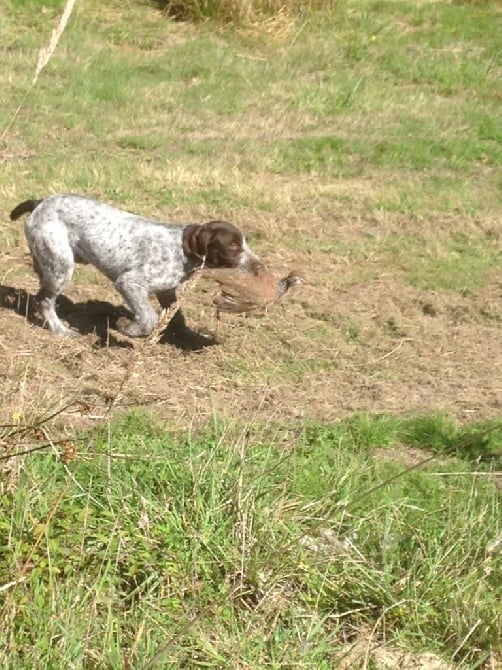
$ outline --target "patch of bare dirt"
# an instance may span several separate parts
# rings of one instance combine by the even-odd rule
[[[365,670],[370,667],[379,670],[453,670],[454,666],[431,653],[417,653],[407,652],[373,642],[370,635],[360,635],[354,643],[347,644],[335,657],[335,666],[341,670]]]
[[[408,445],[404,446],[397,446],[376,448],[372,450],[372,455],[375,459],[389,461],[403,466],[407,468],[413,468],[419,466],[425,462],[429,462],[431,458],[431,453]],[[442,459],[441,457],[435,456],[433,461],[437,464],[439,462],[447,462],[446,458]]]
[[[0,365],[2,422],[8,423],[12,417],[40,415],[48,409],[75,400],[68,422],[86,425],[101,416],[127,376],[118,405],[150,407],[177,428],[203,422],[215,413],[240,420],[289,421],[303,418],[332,420],[357,412],[448,412],[463,421],[502,416],[502,283],[496,274],[479,290],[468,295],[418,290],[391,277],[378,279],[338,284],[338,288],[325,278],[332,272],[321,264],[323,258],[311,255],[301,265],[311,284],[287,295],[283,305],[271,307],[267,316],[224,316],[218,325],[211,301],[216,288],[202,281],[184,297],[184,310],[191,325],[217,334],[219,344],[197,351],[185,350],[167,342],[148,346],[123,339],[113,328],[118,317],[126,313],[114,288],[103,278],[90,283],[78,274],[60,301],[59,312],[84,337],[60,340],[42,327],[32,299],[38,288],[25,250],[18,248],[0,262],[3,279],[0,289]],[[282,269],[294,262],[293,250],[281,255]],[[336,266],[336,273],[343,278],[343,266]],[[77,400],[84,403],[86,410],[80,412]]]
[[[459,666],[444,659],[431,652],[409,652],[387,644],[383,641],[378,639],[374,631],[361,629],[353,640],[344,644],[335,654],[333,666],[340,670],[369,670],[370,668],[378,670],[453,670]],[[495,670],[500,668],[500,659],[493,653],[481,667],[485,670]]]

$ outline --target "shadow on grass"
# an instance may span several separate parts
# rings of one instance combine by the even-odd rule
[[[70,327],[82,335],[92,334],[97,337],[99,346],[108,347],[133,348],[133,342],[114,336],[110,329],[116,329],[118,319],[122,317],[132,318],[131,314],[124,306],[116,306],[106,301],[94,300],[88,300],[84,302],[74,302],[61,294],[57,299],[58,316],[67,322]],[[44,325],[37,308],[36,296],[24,290],[9,286],[0,285],[0,308],[9,309],[28,320],[32,324],[42,328]],[[201,334],[189,329],[181,336],[172,329],[168,324],[159,341],[163,344],[169,344],[185,351],[197,351],[218,343],[214,336]]]
[[[163,13],[176,21],[188,21],[193,20],[198,13],[201,14],[200,9],[197,13],[197,5],[193,3],[169,0],[153,0],[152,5]],[[201,18],[202,15],[198,17]]]
[[[488,421],[472,425],[460,426],[452,420],[441,416],[432,416],[412,419],[403,422],[403,441],[414,446],[425,448],[435,453],[448,455],[474,462],[490,461],[496,463],[502,464],[502,420]]]
[[[330,450],[336,445],[349,443],[350,448],[358,451],[369,452],[375,448],[384,448],[399,445],[417,448],[434,454],[453,457],[477,464],[485,463],[489,468],[502,467],[502,419],[489,420],[469,425],[462,425],[450,417],[441,415],[431,415],[409,418],[398,417],[388,414],[358,414],[347,420],[333,424],[308,426],[305,430],[305,440],[308,445]]]

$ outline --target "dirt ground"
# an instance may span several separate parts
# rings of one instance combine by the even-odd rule
[[[343,263],[328,271],[329,257],[310,255],[300,265],[310,283],[287,294],[282,304],[271,307],[266,315],[240,316],[224,315],[218,324],[211,301],[217,288],[201,280],[182,295],[183,308],[190,324],[202,331],[216,333],[218,343],[196,351],[166,341],[156,344],[128,340],[113,330],[117,317],[126,313],[119,296],[108,281],[86,268],[78,270],[58,308],[61,316],[82,333],[84,337],[59,339],[41,327],[33,298],[38,288],[24,241],[0,257],[0,360],[2,424],[21,419],[27,422],[69,404],[62,416],[69,425],[87,425],[103,415],[113,397],[117,408],[139,406],[152,408],[176,429],[204,422],[215,414],[242,421],[336,420],[355,412],[446,412],[465,422],[502,416],[502,278],[496,267],[481,288],[466,294],[416,289],[383,272],[366,280],[352,281]],[[288,257],[271,254],[265,259],[281,271],[294,258],[291,250]]]

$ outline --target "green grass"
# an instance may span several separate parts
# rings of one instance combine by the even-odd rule
[[[4,668],[54,667],[119,668],[127,658],[132,667],[281,667],[330,668],[334,653],[354,628],[374,627],[377,641],[385,633],[386,642],[418,651],[428,649],[473,668],[499,646],[502,629],[495,613],[502,594],[496,574],[499,558],[485,559],[485,547],[499,532],[500,502],[489,474],[501,456],[501,424],[464,429],[443,416],[415,419],[363,416],[332,425],[308,425],[294,436],[281,426],[260,429],[217,422],[209,433],[181,437],[150,417],[134,414],[103,429],[81,436],[76,458],[66,465],[51,451],[34,453],[24,460],[15,485],[2,499],[0,583],[19,582],[4,593],[1,663]],[[375,447],[390,451],[409,446],[424,448],[423,461],[432,453],[442,454],[442,460],[411,469],[372,453]]]
[[[250,128],[245,149],[250,171],[269,164],[273,172],[292,174],[311,172],[324,177],[372,174],[376,169],[432,171],[437,178],[452,170],[472,173],[477,167],[501,164],[499,101],[488,97],[495,94],[501,58],[496,46],[497,15],[473,5],[458,7],[377,2],[365,4],[362,10],[343,3],[321,32],[308,25],[288,48],[275,51],[269,44],[262,59],[255,56],[256,45],[243,43],[230,33],[223,44],[208,31],[175,43],[158,56],[159,46],[173,34],[136,10],[132,18],[134,30],[106,16],[90,17],[90,25],[74,19],[63,38],[63,45],[50,64],[48,73],[41,79],[18,123],[21,134],[38,122],[59,138],[62,131],[83,146],[74,157],[80,167],[87,152],[95,152],[104,164],[109,153],[124,145],[122,135],[142,138],[138,153],[165,158],[176,163],[186,159],[186,145],[177,141],[182,133],[207,131],[208,136],[225,120],[241,131],[239,140],[228,133],[226,140],[192,140],[199,170],[210,169],[211,159],[223,149],[226,156],[243,153],[242,123]],[[68,142],[60,142],[47,166],[47,154],[34,159],[33,172],[57,168],[63,156],[71,180],[78,171],[67,152]],[[253,137],[253,121],[257,114],[268,118],[269,132],[259,138]],[[478,205],[489,204],[497,186],[488,173]],[[24,4],[11,4],[11,22],[32,20]],[[423,198],[420,209],[441,206],[441,188]],[[297,137],[283,138],[275,131],[279,124],[294,130],[299,112],[302,117]],[[13,85],[20,100],[27,85],[21,76]],[[31,39],[40,43],[46,24],[37,18],[38,35]],[[359,41],[365,51],[356,59],[350,52]],[[127,107],[127,118],[117,118],[116,110]],[[487,96],[481,109],[472,96]],[[398,72],[389,65],[393,58],[400,67]],[[105,182],[119,177],[111,174],[102,177]],[[107,138],[96,146],[93,137]],[[462,76],[463,68],[470,71],[469,79]],[[326,132],[333,123],[339,130]],[[476,46],[481,34],[484,46]],[[86,38],[92,28],[92,43]],[[428,58],[438,60],[435,68]],[[427,76],[415,72],[421,67]],[[47,182],[55,180],[49,171]]]
[[[291,31],[279,45],[262,33],[243,37],[230,30],[223,35],[203,26],[193,33],[147,12],[140,4],[128,7],[127,21],[118,5],[96,13],[80,8],[69,24],[59,48],[28,99],[16,123],[15,153],[29,155],[30,167],[16,183],[19,194],[61,190],[86,192],[158,216],[158,208],[234,215],[253,210],[283,217],[290,209],[308,215],[314,206],[330,216],[334,200],[340,215],[388,213],[418,220],[454,211],[462,218],[498,210],[500,184],[494,168],[501,164],[499,100],[495,98],[501,61],[496,39],[499,16],[493,6],[369,2],[363,4],[342,3],[320,21],[314,16],[304,23],[291,23]],[[39,46],[48,38],[48,17],[57,17],[55,2],[46,15],[29,10],[33,3],[9,2],[5,69],[18,73],[9,83],[8,105],[0,112],[0,122],[6,124],[27,89]],[[461,289],[484,275],[483,267],[491,263],[478,256],[485,243],[480,237],[463,249],[461,278],[449,279],[458,262],[448,231],[441,236],[447,258],[411,268],[406,279],[415,286]],[[269,179],[294,179],[308,175],[312,182],[292,206],[288,194],[268,186]],[[379,183],[356,204],[351,196],[350,180]],[[384,251],[383,262],[401,274],[401,255]],[[11,179],[9,170],[0,176],[0,187],[8,190]],[[347,182],[348,196],[333,191],[334,184]],[[326,195],[319,194],[315,181],[326,186]],[[299,242],[293,229],[291,240],[295,249]],[[12,160],[11,169],[15,172],[20,161]]]

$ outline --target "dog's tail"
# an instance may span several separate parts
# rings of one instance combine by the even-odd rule
[[[14,208],[10,214],[11,220],[16,220],[24,214],[33,212],[36,207],[43,201],[41,200],[35,200],[27,200],[21,203]]]

